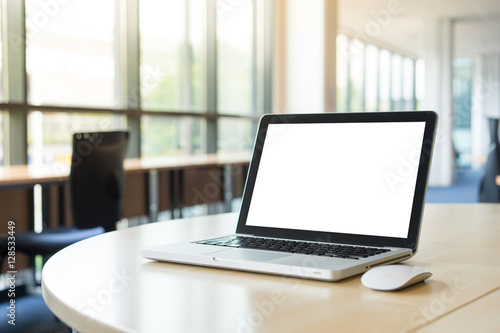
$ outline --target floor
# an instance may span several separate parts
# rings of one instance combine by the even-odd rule
[[[426,202],[429,203],[473,203],[478,202],[479,194],[479,187],[483,172],[482,170],[457,170],[455,177],[455,182],[452,186],[446,187],[428,187]]]
[[[72,331],[62,323],[54,316],[46,305],[41,295],[30,294],[26,291],[24,286],[16,287],[15,297],[8,297],[8,295],[1,295],[0,310],[0,332],[25,333],[68,333]],[[11,306],[10,299],[16,300]]]

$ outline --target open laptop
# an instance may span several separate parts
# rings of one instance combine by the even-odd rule
[[[148,247],[141,250],[142,256],[154,260],[333,281],[362,273],[375,266],[403,261],[413,256],[417,250],[438,115],[432,111],[408,111],[404,112],[300,114],[267,114],[260,119],[235,234],[209,239]]]

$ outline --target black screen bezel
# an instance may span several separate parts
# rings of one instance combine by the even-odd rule
[[[434,111],[396,111],[392,112],[360,113],[333,113],[311,114],[266,114],[261,117],[254,145],[253,155],[250,164],[244,191],[236,233],[270,237],[311,241],[356,244],[362,244],[379,247],[397,247],[410,249],[415,253],[417,249],[422,217],[433,150],[438,116]],[[246,220],[251,202],[252,194],[254,187],[266,136],[270,135],[267,130],[269,124],[312,123],[359,123],[382,122],[417,122],[425,122],[424,135],[417,178],[408,234],[406,238],[400,238],[314,231],[253,226],[246,226]]]

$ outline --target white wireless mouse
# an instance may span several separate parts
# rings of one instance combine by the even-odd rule
[[[432,276],[432,272],[422,268],[406,265],[399,264],[395,265],[379,266],[371,269],[363,274],[361,278],[361,283],[366,287],[377,290],[386,291],[393,291],[405,288],[422,281]]]

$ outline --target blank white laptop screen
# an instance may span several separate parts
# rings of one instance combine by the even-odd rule
[[[407,237],[425,126],[424,122],[374,122],[368,123],[270,124],[264,144],[246,225],[254,226],[306,230],[403,238]]]

